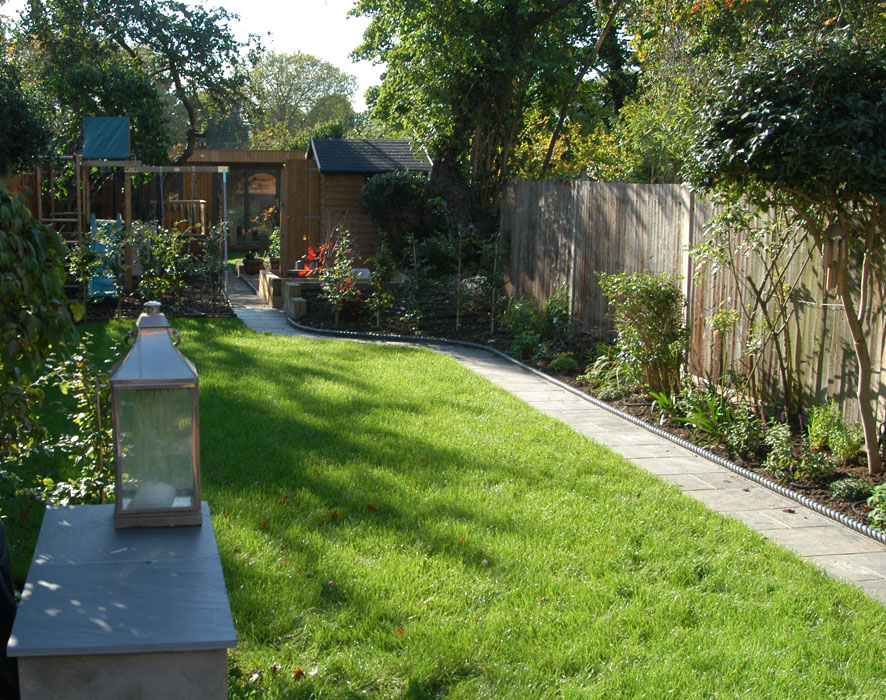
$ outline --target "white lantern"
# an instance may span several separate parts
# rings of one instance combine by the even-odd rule
[[[112,395],[115,459],[115,527],[202,525],[199,468],[198,378],[194,365],[178,350],[178,334],[169,324],[158,302],[146,302],[145,311],[138,317],[130,351],[112,369],[110,380]]]

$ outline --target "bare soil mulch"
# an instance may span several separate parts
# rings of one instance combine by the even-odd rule
[[[231,317],[236,315],[221,290],[216,290],[214,299],[209,285],[203,281],[193,281],[181,293],[174,296],[162,296],[156,300],[162,302],[161,310],[168,317]],[[98,321],[116,318],[137,318],[144,307],[144,301],[134,294],[124,294],[119,300],[111,298],[87,302],[84,321]]]

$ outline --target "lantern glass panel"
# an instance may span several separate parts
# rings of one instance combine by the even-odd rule
[[[193,388],[179,388],[135,389],[119,389],[117,396],[118,406],[118,429],[122,482],[122,510],[141,510],[163,508],[195,507],[193,405]]]

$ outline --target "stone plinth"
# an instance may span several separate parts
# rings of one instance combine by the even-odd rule
[[[161,697],[165,700],[221,700],[227,697],[226,650],[237,644],[208,505],[203,502],[203,526],[115,530],[113,523],[113,505],[47,508],[8,648],[8,655],[18,658],[22,700],[53,698],[59,700],[149,699]]]

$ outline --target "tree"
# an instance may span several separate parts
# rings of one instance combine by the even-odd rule
[[[51,137],[44,118],[22,88],[17,69],[0,56],[0,177],[11,171],[24,168],[33,160],[45,151]]]
[[[442,0],[359,0],[353,12],[372,18],[359,48],[355,56],[387,63],[380,89],[368,95],[374,116],[392,127],[403,129],[430,154],[434,162],[430,184],[444,198],[460,230],[474,227],[485,233],[495,228],[501,189],[511,173],[511,157],[524,130],[526,115],[535,104],[557,114],[584,64],[598,34],[598,5],[577,0],[497,0],[483,3]]]
[[[152,79],[138,63],[122,53],[94,30],[93,7],[69,0],[31,0],[13,43],[15,59],[25,83],[48,117],[54,138],[54,150],[71,153],[82,136],[82,120],[84,116],[129,115],[132,123],[132,151],[147,163],[161,163],[167,161],[168,129],[163,117],[163,104],[154,87]]]
[[[635,0],[624,14],[625,33],[629,34],[640,69],[640,89],[629,99],[610,130],[600,135],[602,142],[612,141],[616,152],[614,160],[610,148],[590,152],[587,170],[592,173],[601,172],[610,179],[646,182],[683,182],[682,171],[688,164],[689,149],[696,127],[696,111],[704,101],[717,64],[723,61],[743,62],[743,56],[789,38],[813,37],[835,26],[850,26],[855,33],[874,31],[885,20],[876,0],[742,0]]]
[[[29,9],[19,34],[20,51],[47,103],[56,105],[57,131],[74,140],[79,133],[83,116],[110,114],[131,116],[133,128],[133,150],[136,156],[148,163],[166,162],[170,136],[165,119],[164,93],[168,90],[182,106],[187,124],[184,148],[177,160],[187,159],[204,131],[208,114],[225,113],[230,105],[234,105],[246,79],[240,65],[247,45],[235,40],[228,23],[235,17],[225,11],[168,0],[29,0]]]
[[[308,54],[297,52],[290,54],[267,52],[260,56],[250,72],[246,89],[249,108],[249,118],[254,134],[272,130],[292,136],[301,131],[319,124],[349,118],[353,113],[350,103],[357,86],[356,79],[329,63]]]
[[[177,162],[185,162],[195,148],[197,138],[204,137],[208,115],[215,113],[225,114],[230,106],[238,102],[246,82],[243,52],[250,48],[253,38],[244,44],[234,37],[229,23],[237,18],[223,9],[188,4],[174,0],[92,0],[96,8],[96,25],[134,59],[143,51],[148,52],[155,69],[170,81],[172,90],[185,110],[188,124],[184,151],[176,157]]]
[[[883,271],[882,253],[886,244],[886,100],[882,99],[886,76],[886,55],[881,44],[839,33],[816,42],[778,44],[756,53],[740,64],[728,64],[712,87],[711,96],[700,115],[702,126],[693,151],[698,164],[693,174],[695,184],[738,192],[760,206],[779,206],[790,212],[819,248],[843,239],[850,254],[837,259],[842,268],[838,290],[858,361],[857,397],[870,471],[877,474],[881,469],[871,391],[872,370],[864,322],[870,318],[872,278],[876,269]]]

